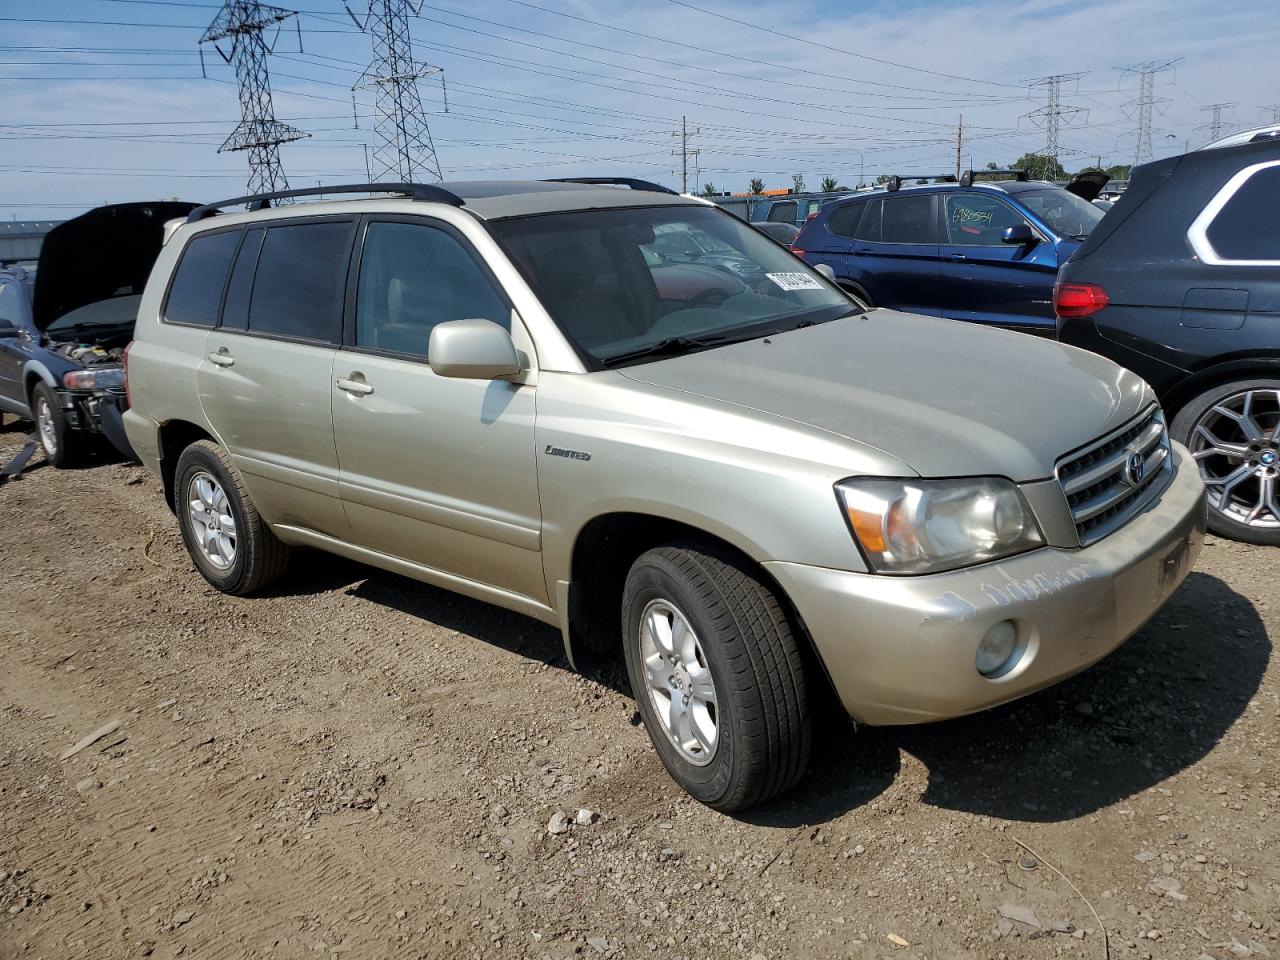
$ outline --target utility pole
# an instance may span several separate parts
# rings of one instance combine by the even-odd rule
[[[442,181],[441,170],[418,90],[417,81],[438,73],[441,77],[445,113],[448,112],[447,91],[444,87],[443,68],[417,63],[414,58],[409,27],[410,12],[417,16],[422,6],[422,0],[415,7],[412,0],[369,0],[363,22],[347,6],[347,11],[359,29],[371,35],[374,57],[353,88],[353,110],[355,91],[371,89],[375,92],[375,144],[373,154],[373,180],[379,182],[420,182],[424,179]]]
[[[672,156],[679,156],[681,160],[681,193],[688,193],[688,161],[692,158],[696,161],[699,155],[699,150],[689,150],[689,139],[701,132],[700,128],[690,131],[687,125],[687,117],[682,116],[681,129],[672,135],[680,138],[680,148],[672,152]]]
[[[957,128],[955,163],[955,173],[957,181],[961,178],[961,163],[963,139],[963,115],[960,113]]]
[[[1172,70],[1180,58],[1162,62],[1150,61],[1121,69],[1121,81],[1128,74],[1133,73],[1139,77],[1139,95],[1125,106],[1134,110],[1137,119],[1136,136],[1136,163],[1140,164],[1153,159],[1152,138],[1152,123],[1154,108],[1168,102],[1167,98],[1157,98],[1154,93],[1156,76],[1162,72]]]
[[[309,136],[305,132],[275,120],[267,62],[271,48],[263,41],[263,31],[295,15],[293,11],[263,4],[255,0],[227,0],[200,40],[199,44],[212,43],[225,62],[232,64],[237,77],[242,120],[217,152],[247,151],[249,163],[248,194],[288,190],[288,182],[281,165],[279,145]],[[223,50],[219,41],[230,41],[230,50]]]
[[[1085,112],[1082,108],[1061,105],[1061,88],[1064,83],[1077,83],[1086,73],[1077,73],[1052,75],[1028,81],[1031,92],[1042,86],[1046,92],[1045,105],[1024,115],[1046,131],[1046,144],[1043,151],[1045,159],[1042,169],[1043,178],[1048,178],[1048,174],[1056,172],[1060,154],[1060,127],[1064,117],[1069,124],[1072,119]]]
[[[1210,112],[1211,119],[1197,129],[1208,129],[1210,142],[1218,139],[1222,134],[1224,126],[1223,115],[1224,111],[1232,109],[1236,106],[1235,102],[1210,104],[1201,107],[1201,112]]]

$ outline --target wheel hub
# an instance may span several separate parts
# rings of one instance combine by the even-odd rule
[[[1207,487],[1210,505],[1229,519],[1252,527],[1270,530],[1280,529],[1280,389],[1248,389],[1225,397],[1201,414],[1187,440]]]
[[[686,760],[700,766],[710,763],[718,747],[718,707],[716,690],[709,666],[692,626],[683,613],[670,601],[659,599],[650,602],[641,614],[638,640],[649,700],[661,730]]]
[[[210,565],[219,570],[229,569],[236,560],[237,530],[229,499],[219,481],[208,472],[200,471],[191,478],[187,490],[189,524],[192,537],[199,552]]]

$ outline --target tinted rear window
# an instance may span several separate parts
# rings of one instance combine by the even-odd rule
[[[794,223],[797,216],[797,203],[793,201],[772,204],[766,220],[773,222],[787,222]]]
[[[851,203],[839,207],[833,212],[828,220],[828,229],[835,235],[846,237],[853,237],[867,203]]]
[[[1220,257],[1232,260],[1280,260],[1280,190],[1280,167],[1271,167],[1256,172],[1240,187],[1210,224],[1207,233],[1209,241]]]
[[[208,327],[216,325],[223,290],[230,264],[242,233],[239,229],[200,235],[190,241],[183,252],[171,285],[165,310],[165,319],[171,322]]]
[[[347,265],[354,227],[351,221],[335,222],[329,221],[286,225],[267,229],[259,257],[250,303],[248,329],[252,332],[291,338],[335,342],[339,341]]]
[[[938,242],[932,210],[932,196],[925,195],[888,198],[882,201],[883,211],[882,241],[888,243],[934,243]]]
[[[856,239],[864,241],[879,242],[881,238],[881,200],[875,200],[865,203],[866,210],[857,226],[854,235]]]

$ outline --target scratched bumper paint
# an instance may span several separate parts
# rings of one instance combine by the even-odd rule
[[[1111,536],[1086,549],[1045,548],[1002,561],[960,571],[921,577],[885,577],[782,562],[765,564],[797,607],[849,714],[872,725],[916,723],[967,714],[1018,698],[1079,672],[1113,651],[1154,615],[1185,578],[1201,549],[1205,527],[1204,491],[1196,467],[1180,446],[1175,453],[1176,475],[1158,501]],[[988,628],[1003,620],[1015,621],[1024,650],[1016,668],[998,679],[983,678],[974,667],[977,648]]]

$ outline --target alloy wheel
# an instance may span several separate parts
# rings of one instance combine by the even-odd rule
[[[1263,530],[1280,530],[1280,389],[1250,389],[1225,397],[1203,413],[1192,429],[1188,444],[1207,486],[1210,505],[1230,520]]]
[[[717,694],[710,668],[695,632],[687,617],[669,600],[657,599],[648,603],[641,614],[638,637],[648,696],[664,732],[685,760],[699,766],[707,765],[714,757],[719,743]]]
[[[52,413],[46,400],[39,396],[36,400],[36,422],[40,438],[46,452],[52,456],[57,454],[57,432]]]
[[[235,563],[237,530],[230,503],[223,488],[217,479],[208,472],[200,471],[192,476],[187,488],[187,498],[191,531],[202,554],[213,567],[219,570],[229,569]]]

